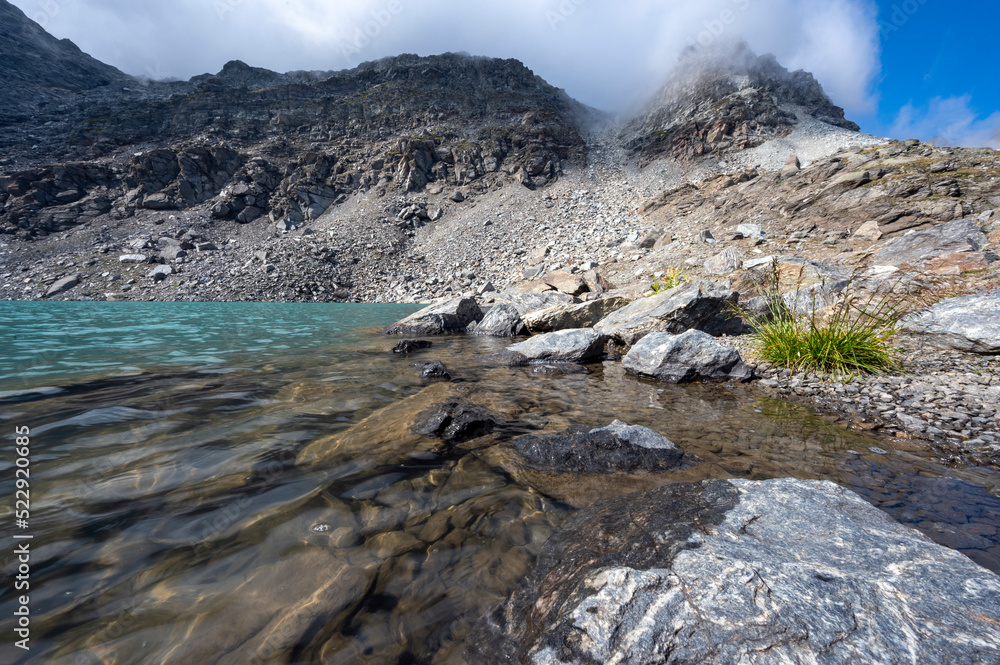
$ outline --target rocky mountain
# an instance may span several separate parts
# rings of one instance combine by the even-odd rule
[[[0,80],[0,127],[27,121],[33,114],[74,99],[79,93],[96,89],[133,85],[134,80],[115,68],[100,62],[83,52],[68,39],[56,39],[35,22],[31,20],[18,8],[4,0],[0,0],[0,71],[4,72]]]
[[[712,154],[722,154],[752,148],[771,138],[786,135],[797,122],[801,113],[833,126],[856,131],[860,128],[844,117],[844,110],[834,105],[812,75],[802,70],[788,72],[772,55],[756,56],[744,42],[724,43],[707,48],[690,47],[683,54],[671,78],[649,104],[646,109],[626,125],[620,136],[626,147],[638,154],[641,165],[662,157],[690,159]]]
[[[894,143],[860,134],[809,73],[787,71],[770,56],[756,56],[744,44],[686,54],[674,76],[644,112],[623,128],[609,128],[609,118],[543,81],[520,62],[453,54],[385,58],[347,71],[278,73],[236,61],[188,81],[140,83],[81,55],[77,60],[91,78],[59,77],[64,59],[45,50],[61,43],[0,0],[0,9],[17,18],[0,24],[0,56],[4,63],[27,58],[65,84],[59,103],[39,104],[0,131],[0,297],[221,300],[411,301],[495,289],[577,265],[588,274],[596,267],[614,283],[625,284],[683,265],[713,273],[763,250],[756,238],[728,239],[732,227],[756,223],[770,239],[786,239],[822,258],[862,246],[845,238],[870,221],[868,236],[890,238],[998,207],[995,154]],[[44,75],[32,80],[3,78],[14,99],[31,98]],[[705,233],[718,235],[719,246],[699,241]]]

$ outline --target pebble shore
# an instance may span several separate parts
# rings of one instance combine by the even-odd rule
[[[843,377],[817,374],[797,373],[761,362],[755,354],[752,337],[726,337],[719,341],[737,348],[761,378],[756,385],[764,391],[777,397],[802,402],[823,413],[835,416],[851,427],[864,430],[877,430],[894,438],[926,440],[943,457],[957,462],[1000,466],[1000,356],[983,356],[932,347],[906,335],[898,341],[903,366],[901,371],[880,375],[862,375]]]

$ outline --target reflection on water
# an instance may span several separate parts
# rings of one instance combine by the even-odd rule
[[[504,345],[493,339],[440,338],[419,360],[442,360],[457,382],[423,383],[408,359],[388,353],[394,341],[371,333],[342,342],[208,366],[198,363],[128,375],[115,375],[62,384],[63,390],[9,393],[1,399],[4,424],[32,426],[32,651],[27,655],[4,644],[2,662],[131,664],[136,663],[463,663],[461,642],[474,621],[520,582],[554,526],[590,500],[666,481],[638,476],[605,480],[524,474],[498,464],[488,445],[453,445],[411,433],[410,422],[426,406],[452,399],[473,402],[532,427],[556,432],[573,423],[602,426],[616,418],[654,428],[706,461],[694,468],[700,477],[821,477],[845,484],[894,516],[994,570],[1000,570],[998,476],[987,469],[948,470],[918,448],[840,430],[797,406],[758,397],[746,386],[663,386],[624,376],[618,364],[592,365],[590,374],[561,376],[481,366],[479,356]],[[0,630],[7,634],[13,609],[11,585],[5,583],[0,600]],[[13,470],[6,455],[0,477],[4,496],[12,496]],[[3,505],[3,525],[11,524],[10,506]]]

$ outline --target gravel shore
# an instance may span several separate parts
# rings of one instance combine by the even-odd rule
[[[848,427],[865,430],[878,430],[892,438],[926,440],[945,459],[982,465],[1000,465],[1000,356],[982,356],[932,347],[907,335],[899,339],[903,367],[901,371],[883,375],[861,375],[849,377],[796,373],[761,362],[754,350],[754,342],[750,336],[722,338],[723,342],[739,349],[747,362],[755,366],[760,379],[756,385],[768,394],[806,404],[820,412],[834,417]]]

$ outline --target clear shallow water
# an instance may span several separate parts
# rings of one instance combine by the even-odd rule
[[[401,359],[388,351],[395,342],[376,331],[414,309],[408,306],[76,303],[4,303],[3,348],[22,356],[31,338],[46,339],[49,356],[17,376],[24,359],[0,355],[0,427],[32,427],[32,650],[27,656],[3,640],[0,663],[461,663],[462,639],[475,619],[514,589],[552,529],[574,509],[598,498],[681,478],[651,477],[563,477],[531,473],[485,446],[475,451],[411,434],[409,424],[420,411],[440,401],[471,401],[550,432],[574,423],[602,426],[617,418],[656,429],[705,460],[684,477],[822,477],[849,486],[894,516],[995,570],[1000,570],[998,475],[989,469],[950,470],[916,446],[845,432],[796,406],[757,397],[747,386],[662,386],[625,376],[617,363],[595,364],[588,375],[555,376],[482,366],[480,355],[505,346],[503,341],[459,337],[436,340],[428,353]],[[13,457],[0,458],[0,542],[12,544]],[[412,362],[443,360],[457,382],[421,382]],[[9,636],[14,600],[7,579],[0,591],[0,632]],[[156,323],[145,333],[139,321]]]

